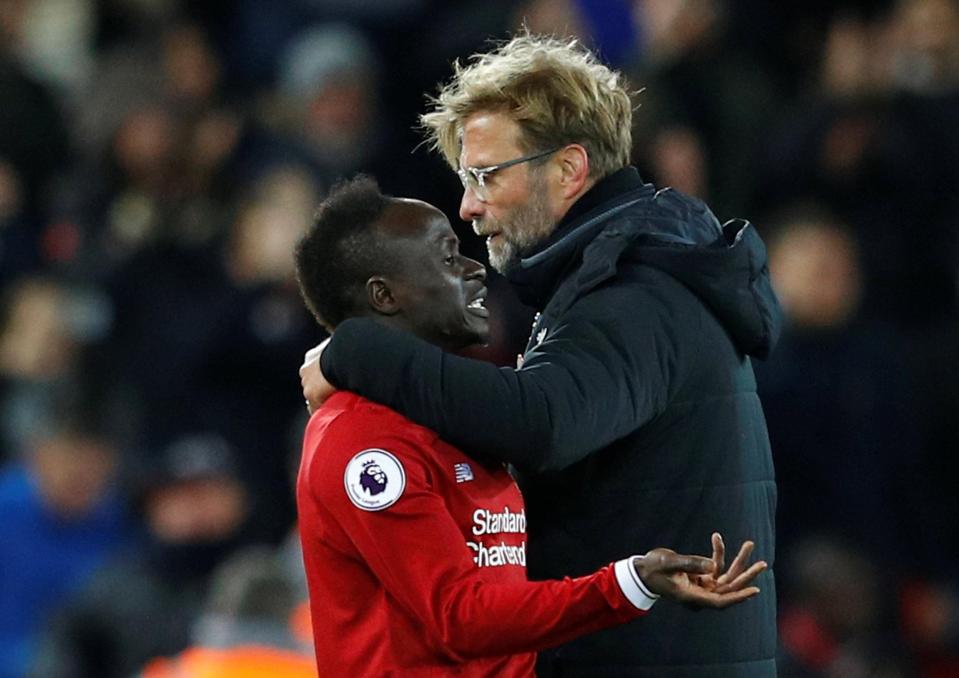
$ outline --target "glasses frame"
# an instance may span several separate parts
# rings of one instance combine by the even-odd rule
[[[485,203],[489,200],[488,188],[484,185],[486,177],[497,171],[513,166],[546,157],[560,150],[564,147],[560,146],[548,150],[524,156],[493,165],[482,167],[461,167],[457,169],[457,173],[465,190],[471,190],[479,201]]]

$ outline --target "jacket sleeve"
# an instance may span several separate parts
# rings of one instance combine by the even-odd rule
[[[368,319],[347,320],[337,329],[322,359],[322,371],[333,384],[393,408],[472,455],[499,459],[527,472],[559,471],[638,428],[665,408],[681,342],[669,304],[648,295],[631,295],[630,307],[624,307],[624,296],[614,288],[594,292],[587,303],[574,304],[557,326],[547,328],[546,340],[526,355],[522,369],[500,368],[485,362],[447,354],[421,340]]]
[[[475,565],[464,538],[441,495],[433,487],[430,472],[413,443],[390,436],[370,441],[375,447],[388,451],[403,463],[407,485],[395,503],[382,510],[363,510],[350,501],[344,488],[344,459],[314,467],[307,482],[314,500],[324,507],[392,598],[409,614],[420,620],[436,652],[457,661],[481,657],[530,652],[552,647],[591,632],[637,618],[656,601],[639,579],[628,559],[608,566],[589,576],[541,582],[518,581],[494,582]]]

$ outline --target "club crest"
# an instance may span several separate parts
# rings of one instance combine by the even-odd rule
[[[344,485],[350,501],[358,508],[369,511],[377,511],[387,508],[396,502],[404,491],[406,482],[405,471],[400,461],[392,454],[385,450],[373,448],[361,452],[354,456],[347,465],[344,477]]]

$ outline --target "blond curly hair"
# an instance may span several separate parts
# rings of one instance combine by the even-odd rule
[[[458,168],[463,124],[467,118],[478,112],[503,111],[519,124],[522,151],[533,152],[571,143],[581,144],[588,153],[591,178],[598,179],[628,165],[631,153],[632,103],[622,75],[608,68],[576,40],[562,41],[553,37],[525,33],[503,44],[491,52],[473,55],[466,66],[454,61],[454,76],[430,101],[431,109],[420,118],[431,147],[440,151],[451,167]]]

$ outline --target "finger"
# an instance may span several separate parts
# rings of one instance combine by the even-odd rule
[[[714,573],[718,576],[722,574],[725,568],[725,546],[721,535],[717,532],[713,533],[711,538],[713,551],[713,555],[712,557],[715,564],[714,569]]]
[[[767,569],[768,565],[765,561],[758,561],[730,582],[717,585],[713,592],[722,593],[734,591],[742,589],[752,582],[760,574]]]
[[[722,594],[711,592],[704,594],[705,602],[700,604],[717,609],[722,609],[744,601],[757,595],[761,590],[757,587],[750,587],[738,591]]]
[[[659,571],[665,574],[671,574],[680,572],[697,575],[698,574],[709,574],[713,572],[714,564],[712,559],[701,556],[696,556],[672,553],[664,553],[659,555]]]
[[[717,579],[717,583],[721,585],[726,583],[736,578],[743,572],[750,557],[754,549],[754,543],[750,541],[745,541],[741,547],[735,559],[726,572],[721,572]]]

